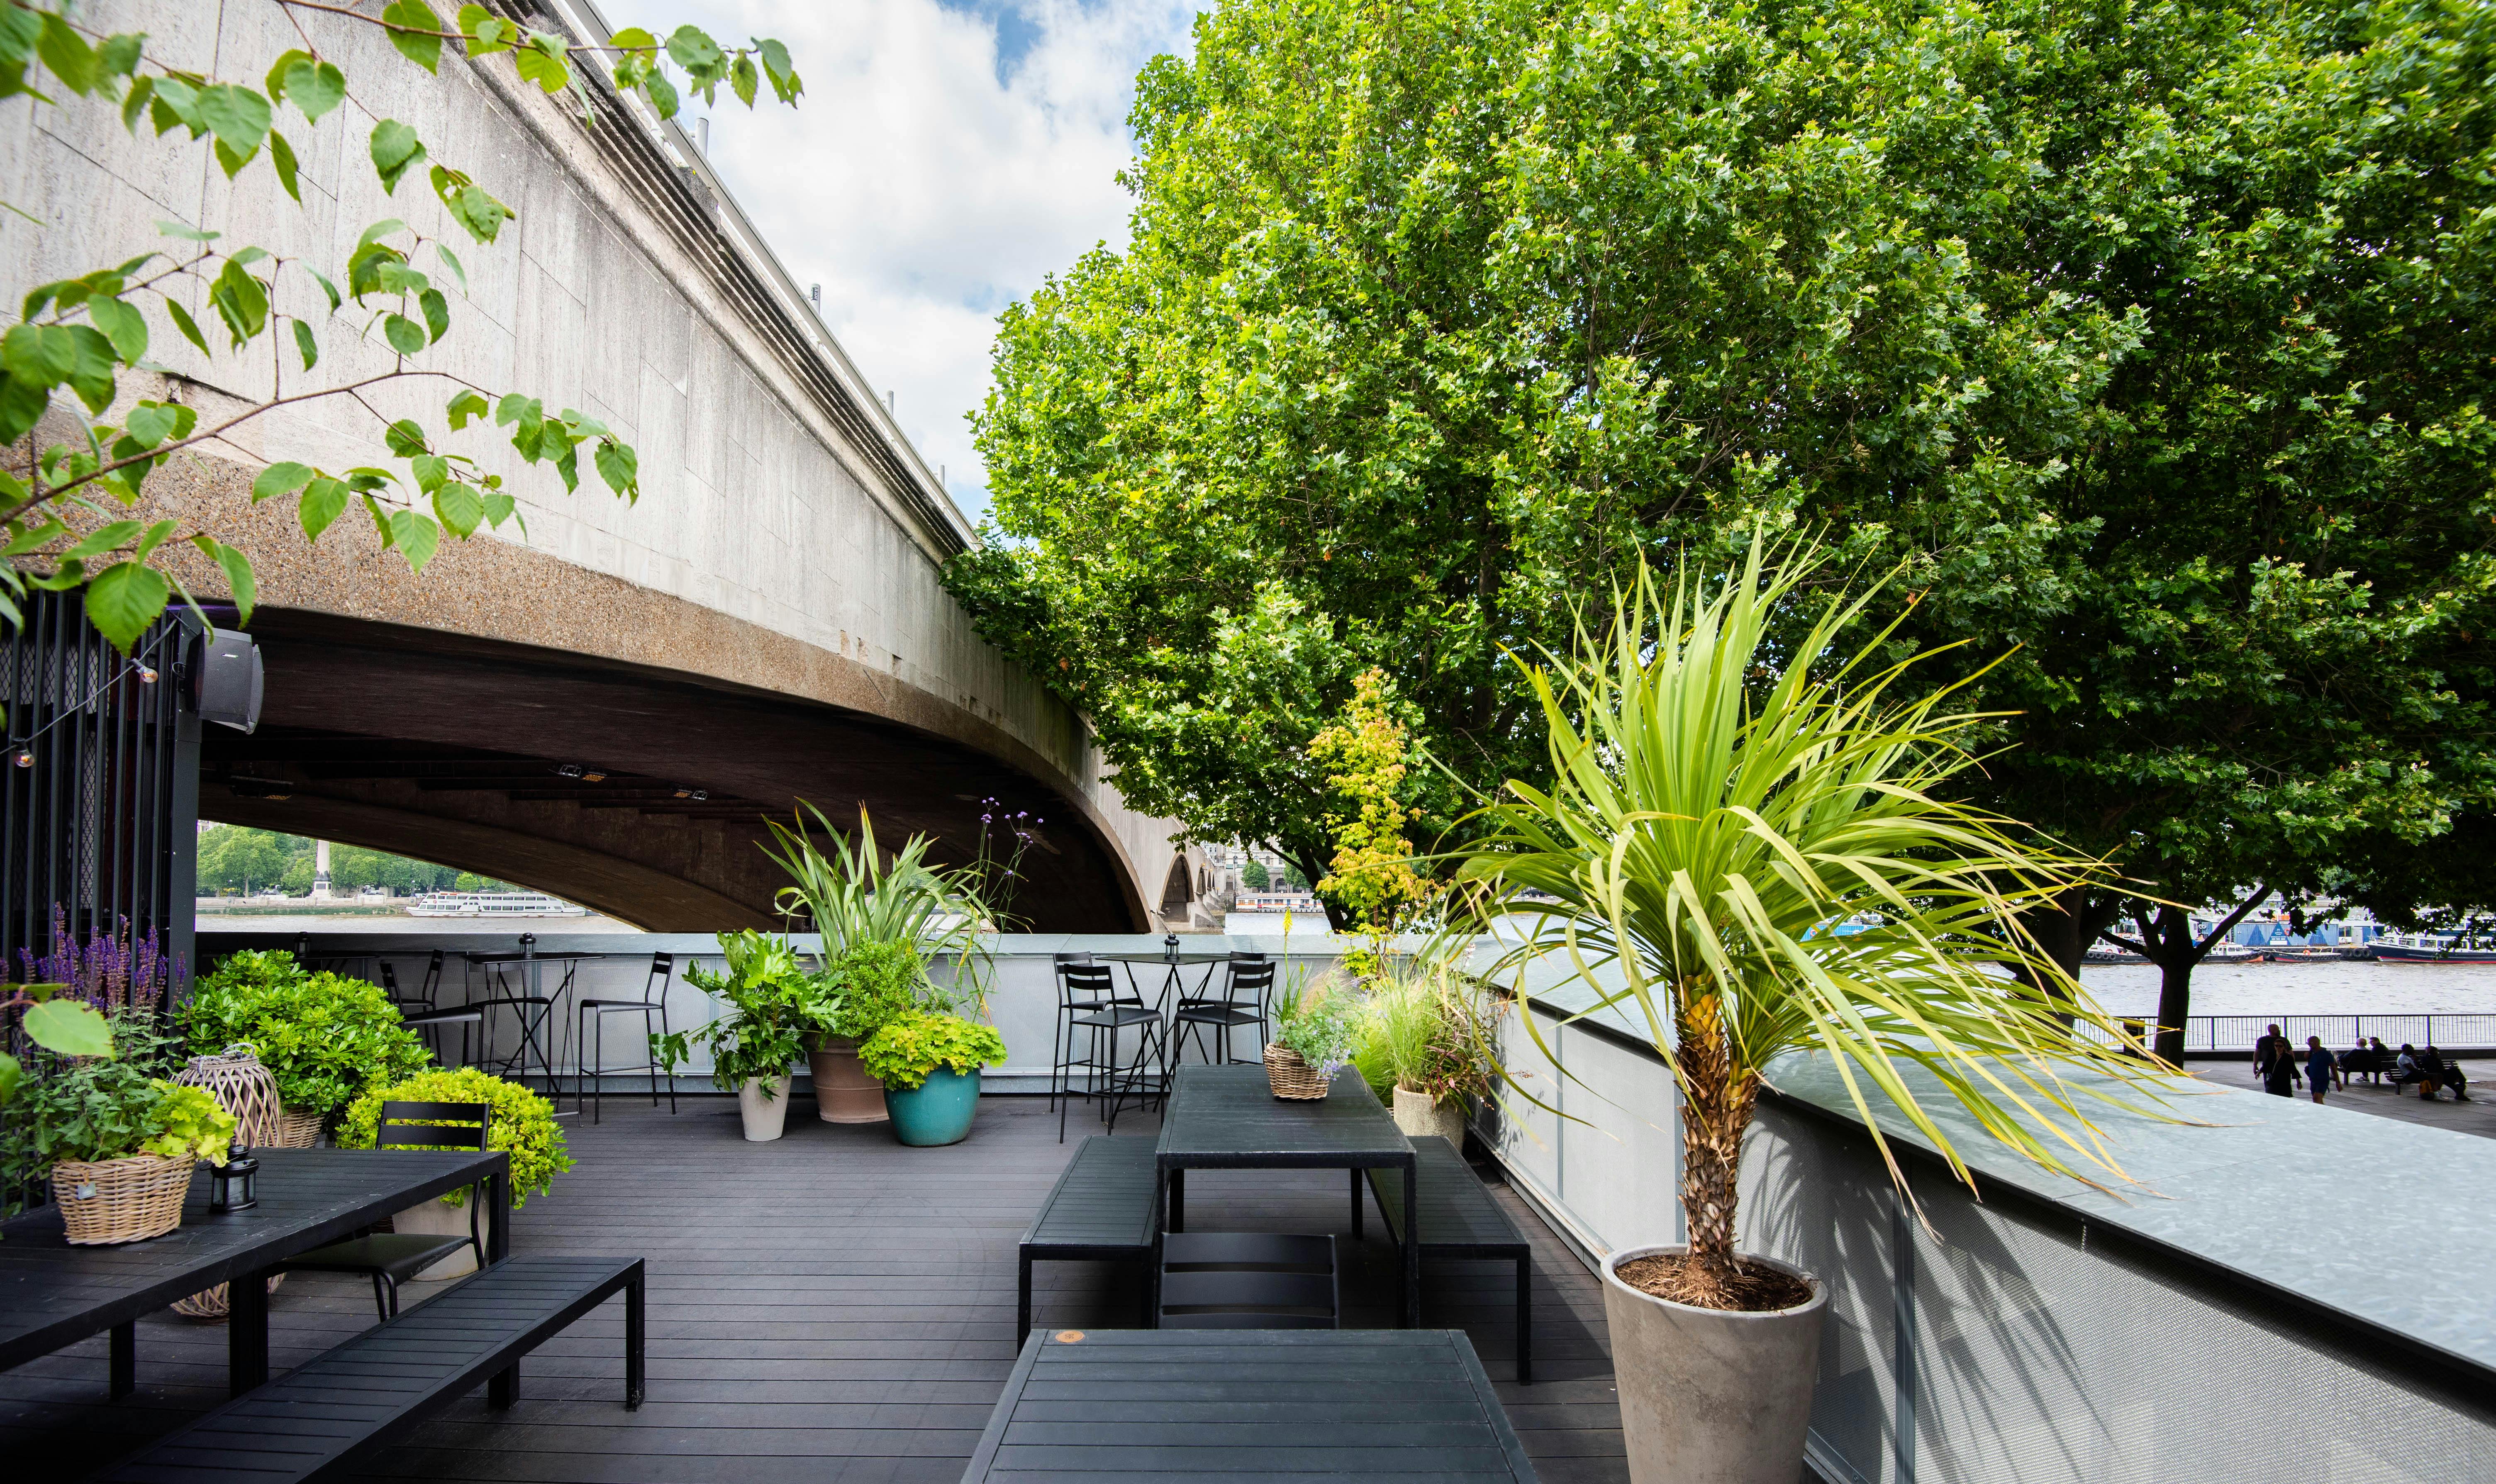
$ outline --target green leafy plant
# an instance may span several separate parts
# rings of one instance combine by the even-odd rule
[[[950,1011],[952,1001],[930,981],[916,944],[909,942],[865,942],[849,946],[810,981],[806,1017],[819,1033],[864,1041],[895,1018],[914,1013]]]
[[[725,973],[697,964],[687,968],[686,980],[728,1004],[728,1012],[692,1031],[651,1036],[653,1054],[671,1076],[699,1046],[712,1058],[714,1086],[734,1092],[749,1080],[760,1082],[764,1098],[776,1097],[776,1081],[801,1054],[815,998],[809,979],[786,940],[749,930],[717,936],[728,967]]]
[[[1925,1102],[1938,1092],[2018,1155],[2075,1179],[2126,1179],[2079,1105],[2086,1098],[2147,1110],[2130,1092],[2165,1069],[2053,966],[2027,933],[2021,914],[2084,874],[2083,864],[2019,840],[2020,826],[1950,797],[1976,758],[1960,745],[1986,718],[1955,709],[1950,686],[1902,699],[1929,654],[1888,660],[1886,628],[1850,652],[1836,643],[1882,587],[1807,601],[1805,586],[1825,559],[1801,543],[1774,551],[1758,536],[1743,566],[1715,584],[1683,580],[1667,599],[1643,574],[1622,600],[1606,636],[1581,636],[1574,659],[1526,667],[1548,731],[1552,789],[1513,783],[1486,814],[1492,832],[1460,874],[1482,887],[1479,924],[1521,921],[1534,929],[1501,967],[1555,956],[1599,999],[1584,1014],[1619,1009],[1643,1030],[1680,1091],[1683,1206],[1690,1235],[1684,1302],[1738,1310],[1749,1283],[1734,1252],[1738,1158],[1758,1094],[1782,1055],[1813,1051],[1829,1059],[1878,1148],[1897,1167],[1868,1100],[1881,1096],[1971,1184],[1964,1158]],[[1532,1015],[1522,1016],[1537,1044],[1559,1065]],[[2002,975],[2005,963],[2027,969],[2033,981]]]
[[[992,966],[980,927],[992,916],[975,874],[931,866],[925,859],[933,842],[926,835],[913,835],[886,860],[867,812],[861,807],[855,839],[843,837],[816,806],[802,802],[793,827],[767,820],[775,844],[762,849],[792,880],[776,896],[777,909],[795,923],[801,919],[822,935],[826,961],[838,964],[851,950],[872,943],[908,944],[924,964],[952,957],[956,966],[957,983],[974,1005],[983,1006]],[[828,850],[815,844],[818,835],[828,842]]]
[[[909,1013],[889,1021],[861,1045],[859,1055],[862,1067],[890,1090],[911,1091],[921,1087],[931,1072],[940,1067],[967,1076],[984,1066],[1004,1063],[1008,1048],[994,1027],[951,1014]]]
[[[452,435],[489,418],[524,463],[548,465],[575,490],[584,448],[604,483],[627,500],[639,497],[637,451],[600,420],[571,409],[553,412],[523,390],[478,386],[421,358],[452,331],[451,291],[466,297],[467,272],[452,247],[390,217],[365,227],[343,261],[322,266],[178,222],[159,224],[168,245],[33,289],[0,343],[0,447],[27,440],[61,392],[84,410],[77,435],[0,474],[1,623],[14,628],[25,588],[84,589],[87,616],[125,655],[182,586],[166,558],[187,545],[219,569],[246,624],[257,595],[250,558],[207,529],[123,517],[151,473],[179,451],[220,440],[274,410],[329,399],[376,417],[384,446],[406,466],[328,469],[280,458],[253,480],[252,499],[291,501],[304,538],[315,541],[355,504],[371,517],[382,543],[421,572],[447,532],[461,539],[516,517],[502,478],[421,419],[372,411],[399,383],[451,383],[443,417]],[[277,188],[303,201],[296,143],[349,98],[349,78],[312,41],[277,55],[260,75],[225,78],[165,65],[140,33],[103,35],[73,18],[71,1],[0,0],[0,99],[23,96],[58,110],[80,108],[161,139],[179,131],[233,180],[265,156]],[[682,70],[685,88],[710,103],[722,84],[751,108],[764,81],[783,104],[803,92],[785,46],[765,39],[732,50],[692,25],[662,39],[637,27],[589,47],[465,4],[450,24],[423,0],[391,0],[376,16],[343,5],[281,0],[381,28],[397,53],[429,75],[439,71],[446,42],[477,63],[505,56],[521,82],[577,100],[586,121],[596,117],[574,74],[582,53],[607,56],[614,88],[664,120],[681,102],[669,63]],[[413,176],[425,184],[470,245],[491,245],[515,213],[403,121],[381,118],[361,149],[387,195]],[[151,390],[164,368],[148,357],[160,325],[214,365],[213,338],[239,362],[272,368],[265,389],[206,417],[176,396],[126,398],[118,379],[135,371]],[[388,369],[361,375],[313,374],[339,336],[379,340],[392,355]],[[216,370],[218,386],[251,386],[256,373],[237,363]]]
[[[53,1051],[39,1060],[33,1076],[22,1078],[14,1090],[6,1119],[0,1119],[0,1190],[13,1212],[17,1190],[43,1178],[59,1160],[96,1161],[143,1153],[174,1158],[190,1154],[215,1163],[225,1162],[237,1123],[207,1093],[149,1075],[143,1066],[116,1055],[109,1031],[98,1051],[76,1053]],[[116,1022],[133,1019],[127,1011]]]
[[[1491,1089],[1494,1053],[1490,1037],[1495,1012],[1451,954],[1443,952],[1394,963],[1374,979],[1358,1017],[1352,1060],[1370,1086],[1384,1098],[1397,1088],[1444,1102],[1458,1096],[1485,1096]]]
[[[437,1068],[366,1090],[349,1106],[336,1134],[340,1148],[374,1148],[382,1105],[390,1101],[485,1103],[493,1109],[487,1146],[510,1156],[513,1209],[520,1209],[528,1195],[546,1193],[556,1175],[574,1167],[550,1101],[519,1084],[474,1067]],[[454,1206],[465,1202],[464,1189],[443,1197]],[[448,1148],[392,1143],[391,1148]]]
[[[1331,977],[1323,977],[1308,985],[1288,987],[1277,998],[1275,1042],[1298,1054],[1309,1067],[1327,1077],[1351,1063],[1359,1013],[1356,996]]]
[[[366,1085],[411,1076],[432,1061],[421,1039],[403,1025],[399,1011],[377,985],[328,973],[306,974],[289,953],[273,950],[232,954],[202,981],[179,1014],[192,1053],[212,1055],[236,1042],[249,1043],[275,1078],[281,1099],[289,1105],[326,1114],[349,1103]]]

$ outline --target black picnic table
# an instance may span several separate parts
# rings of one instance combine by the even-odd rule
[[[1117,1481],[1201,1474],[1248,1479],[1305,1475],[1366,1480],[1404,1478],[1529,1484],[1537,1477],[1469,1341],[1461,1331],[1411,1330],[1043,1331],[1030,1334],[963,1477],[965,1484],[1006,1480]]]
[[[103,1331],[111,1332],[110,1390],[116,1398],[132,1389],[135,1373],[135,1320],[220,1282],[231,1283],[228,1332],[231,1395],[239,1396],[268,1378],[267,1296],[261,1278],[290,1256],[331,1243],[425,1200],[485,1180],[494,1220],[488,1225],[486,1260],[500,1260],[508,1245],[509,1158],[503,1152],[259,1148],[258,1204],[247,1211],[211,1214],[207,1209],[207,1166],[196,1171],[180,1227],[154,1239],[109,1246],[71,1246],[56,1207],[44,1207],[0,1225],[0,1370],[13,1367]]]
[[[1416,1210],[1418,1176],[1416,1150],[1355,1068],[1337,1071],[1327,1098],[1306,1100],[1276,1098],[1263,1064],[1192,1066],[1178,1068],[1158,1142],[1154,1272],[1161,1270],[1160,1232],[1184,1230],[1184,1182],[1187,1169],[1284,1169],[1339,1168],[1349,1171],[1354,1231],[1359,1230],[1365,1170],[1399,1169],[1403,1178],[1402,1210]],[[1398,1300],[1399,1324],[1416,1324],[1420,1311],[1419,1243],[1403,1246]]]

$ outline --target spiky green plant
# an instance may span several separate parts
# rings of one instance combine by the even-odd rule
[[[954,991],[959,997],[984,1006],[988,963],[980,931],[991,915],[970,874],[928,864],[930,837],[913,834],[888,860],[879,847],[869,815],[862,806],[855,838],[844,838],[815,805],[801,801],[796,828],[766,820],[778,848],[761,848],[792,880],[777,895],[776,906],[786,915],[807,914],[822,937],[825,962],[833,965],[852,948],[873,943],[912,943],[922,960],[933,963],[952,955],[958,969]],[[817,835],[828,841],[828,849],[816,845]]]
[[[1601,996],[1589,1014],[1617,1008],[1641,1026],[1678,1085],[1684,1154],[1682,1190],[1695,1288],[1708,1307],[1738,1308],[1735,1229],[1737,1157],[1765,1068],[1783,1054],[1825,1052],[1896,1176],[1898,1166],[1871,1113],[1873,1094],[1890,1102],[1963,1180],[1970,1171],[1925,1103],[1939,1089],[1996,1139],[2041,1165],[2083,1179],[2124,1179],[2080,1104],[2094,1097],[2144,1108],[2155,1102],[2127,1095],[2160,1069],[2039,948],[2020,917],[2088,869],[2008,820],[1952,799],[1952,781],[1977,762],[1964,746],[1986,716],[1955,707],[1952,686],[1919,691],[1914,682],[1926,654],[1885,665],[1890,625],[1847,655],[1837,645],[1887,584],[1818,598],[1803,590],[1825,557],[1807,543],[1773,552],[1759,538],[1741,571],[1713,583],[1677,578],[1668,599],[1645,572],[1618,601],[1608,634],[1580,634],[1575,659],[1523,664],[1547,724],[1554,787],[1546,792],[1513,781],[1485,813],[1488,833],[1462,869],[1483,920],[1524,918],[1533,936],[1502,958],[1501,972],[1553,954]],[[2037,988],[2005,975],[2004,967],[2024,967]]]

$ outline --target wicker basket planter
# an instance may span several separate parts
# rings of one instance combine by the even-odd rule
[[[1326,1098],[1330,1091],[1330,1080],[1308,1065],[1299,1053],[1278,1043],[1269,1043],[1264,1047],[1263,1058],[1273,1096],[1283,1099],[1309,1100]]]
[[[317,1112],[284,1109],[272,1074],[260,1063],[249,1044],[235,1044],[213,1056],[193,1057],[175,1080],[181,1084],[204,1087],[238,1122],[234,1143],[236,1153],[254,1148],[310,1148],[316,1145],[323,1119]],[[205,1322],[224,1322],[231,1314],[229,1285],[222,1283],[176,1301],[171,1308],[178,1315]],[[274,1293],[284,1282],[284,1273],[266,1280],[267,1291]]]
[[[193,1154],[174,1158],[141,1154],[95,1162],[61,1161],[51,1171],[52,1195],[63,1216],[70,1245],[109,1245],[140,1241],[177,1228],[197,1159]]]
[[[276,1135],[266,1147],[310,1149],[317,1147],[326,1117],[322,1112],[291,1106],[284,1107],[279,1116]]]

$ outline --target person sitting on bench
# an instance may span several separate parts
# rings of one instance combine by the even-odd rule
[[[2460,1101],[2471,1101],[2466,1092],[2467,1079],[2457,1065],[2447,1063],[2431,1042],[2420,1055],[2420,1067],[2429,1081],[2425,1095],[2431,1101],[2437,1089],[2449,1089]]]
[[[2430,1080],[2420,1055],[2412,1043],[2404,1043],[2396,1060],[2391,1085],[2396,1088],[2418,1084],[2422,1089],[2421,1096],[2425,1100],[2434,1100],[2436,1079]]]
[[[2380,1083],[2383,1067],[2365,1036],[2359,1036],[2350,1050],[2339,1056],[2339,1068],[2344,1085],[2357,1077],[2371,1075]]]

